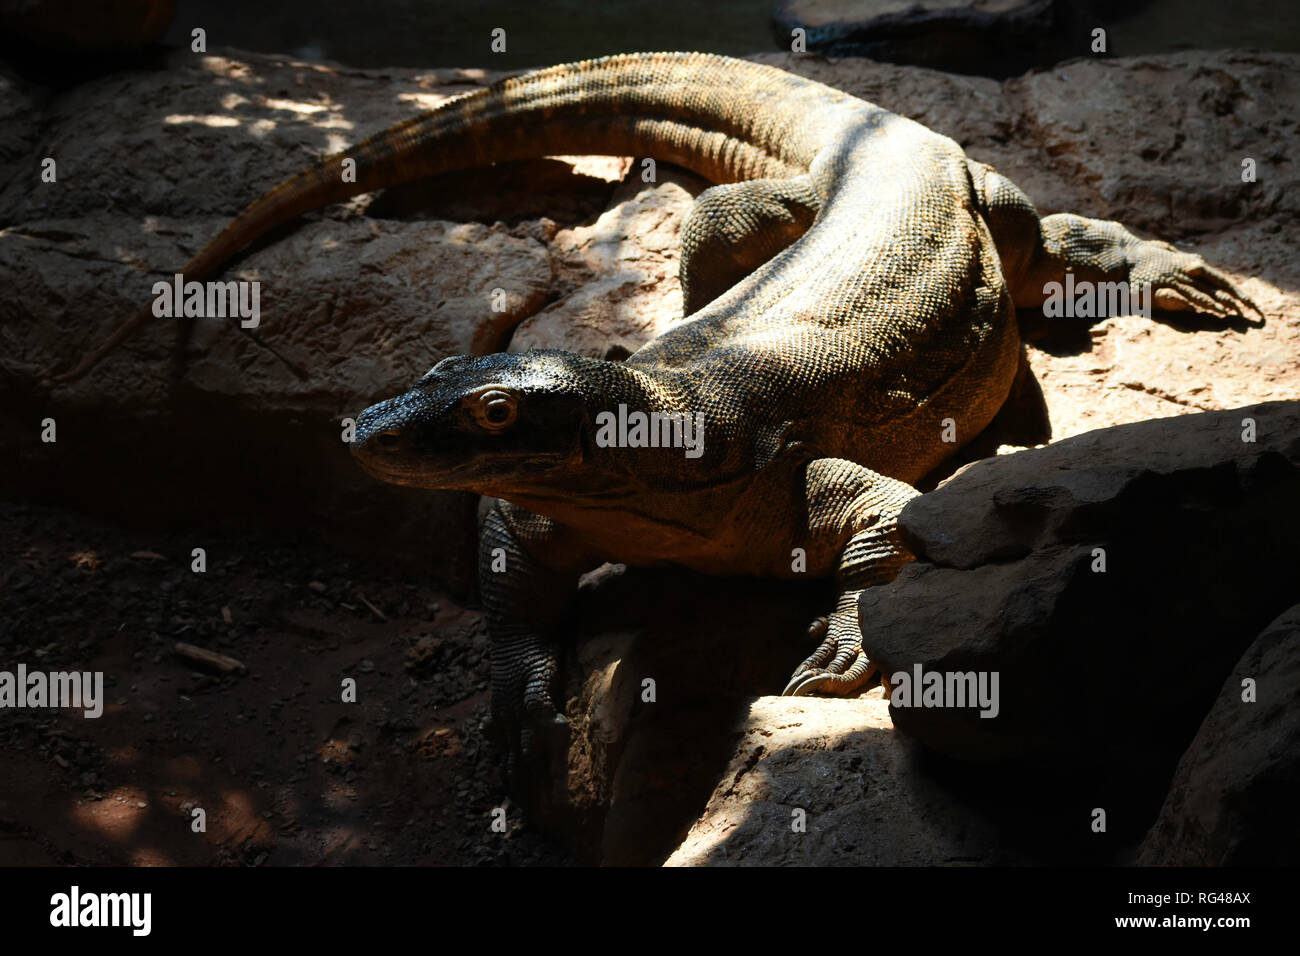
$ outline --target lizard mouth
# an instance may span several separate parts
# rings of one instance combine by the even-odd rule
[[[458,462],[441,462],[409,454],[395,453],[367,445],[353,446],[353,456],[367,473],[387,483],[430,490],[459,490],[476,492],[480,494],[500,494],[504,488],[531,488],[526,476],[547,471],[565,461],[564,454],[496,454],[489,456],[480,455]]]
[[[458,489],[464,487],[464,482],[473,478],[476,470],[470,462],[441,466],[427,460],[415,459],[405,455],[388,453],[381,449],[376,449],[366,446],[353,446],[353,456],[365,471],[374,477],[392,484],[429,489]]]

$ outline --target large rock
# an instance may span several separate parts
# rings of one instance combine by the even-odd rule
[[[772,15],[773,36],[780,47],[790,47],[794,30],[803,29],[808,51],[834,56],[866,57],[879,61],[997,77],[1015,76],[1033,67],[1048,66],[1067,55],[1086,52],[1083,30],[1071,41],[1069,26],[1076,18],[1067,16],[1068,5],[1054,0],[820,0],[780,0]]]
[[[1137,862],[1144,865],[1202,866],[1245,865],[1293,866],[1300,862],[1300,830],[1294,817],[1300,801],[1300,608],[1299,604],[1278,617],[1250,646],[1225,682],[1214,705],[1179,764],[1161,813],[1143,845]]]
[[[999,708],[991,720],[972,708],[894,707],[897,726],[933,748],[974,761],[1013,756],[1061,763],[1141,767],[1144,779],[1161,783],[1198,725],[1232,665],[1268,621],[1300,598],[1294,563],[1281,557],[1300,550],[1300,403],[1276,403],[1236,410],[1119,426],[1033,450],[977,462],[906,508],[899,524],[918,558],[891,584],[865,591],[860,603],[865,649],[886,673],[971,672],[999,675]],[[1255,441],[1243,441],[1247,421],[1254,422]]]

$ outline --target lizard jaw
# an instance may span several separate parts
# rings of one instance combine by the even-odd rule
[[[480,456],[452,463],[442,463],[423,456],[410,455],[365,441],[352,443],[352,453],[354,458],[368,474],[387,483],[427,490],[459,490],[497,497],[504,497],[552,487],[553,481],[546,481],[546,473],[562,468],[569,457],[560,454],[524,456],[520,455]],[[532,482],[518,465],[518,460],[527,460],[529,471],[537,473]]]

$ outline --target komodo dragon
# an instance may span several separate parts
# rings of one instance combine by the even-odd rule
[[[642,565],[670,562],[709,573],[794,577],[802,548],[807,576],[835,576],[835,608],[812,626],[821,644],[795,671],[785,693],[848,693],[870,678],[855,606],[861,589],[890,579],[912,558],[896,532],[896,517],[920,479],[958,447],[941,439],[946,418],[964,443],[987,426],[1008,395],[1020,358],[1015,308],[1042,305],[1045,285],[1073,271],[1077,282],[1151,283],[1156,307],[1237,316],[1258,308],[1219,271],[1163,242],[1139,240],[1117,223],[1060,213],[1042,218],[1018,187],[943,136],[870,103],[778,69],[710,54],[623,54],[530,72],[451,100],[300,173],[253,203],[185,267],[186,278],[204,278],[260,234],[311,209],[357,194],[450,170],[558,153],[650,156],[686,167],[719,184],[701,193],[684,225],[680,270],[686,317],[621,363],[550,350],[442,359],[405,394],[364,410],[351,451],[367,470],[386,481],[423,488],[469,490],[500,499],[484,520],[480,552],[481,588],[492,641],[492,712],[511,769],[531,767],[562,723],[551,698],[558,667],[552,631],[583,572],[607,560]],[[598,440],[597,418],[620,409],[702,417],[703,453],[691,458],[676,447],[617,447]],[[77,377],[151,318],[147,306],[62,380]],[[356,160],[356,182],[339,175],[345,158]]]

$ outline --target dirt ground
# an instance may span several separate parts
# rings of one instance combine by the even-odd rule
[[[95,720],[78,711],[5,709],[0,718],[0,865],[327,865],[346,864],[473,865],[568,864],[564,851],[527,826],[506,797],[481,725],[488,709],[487,637],[481,617],[412,575],[286,538],[138,531],[57,508],[0,502],[0,524],[5,530],[0,568],[0,669],[103,671],[105,712]],[[203,669],[175,652],[180,641],[238,659],[247,671],[225,675]],[[192,548],[206,549],[206,572],[191,571]],[[507,832],[493,832],[492,810],[507,809]],[[342,681],[355,678],[357,702],[343,703]],[[206,832],[192,832],[195,807],[206,813]]]

